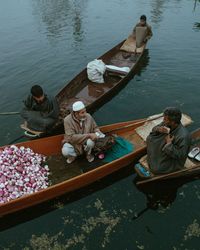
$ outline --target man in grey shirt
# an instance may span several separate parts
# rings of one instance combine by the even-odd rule
[[[182,114],[179,109],[172,107],[164,109],[164,118],[162,123],[154,127],[151,132],[147,138],[147,160],[151,171],[155,174],[160,174],[169,173],[174,171],[179,170],[184,167],[185,161],[186,161],[190,146],[190,136],[186,128],[182,126],[181,119]]]

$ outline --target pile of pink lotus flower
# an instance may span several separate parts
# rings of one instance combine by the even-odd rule
[[[4,150],[0,151],[0,204],[7,202],[27,194],[30,194],[46,188],[48,187],[48,180],[49,170],[48,166],[44,164],[46,157],[40,154],[34,153],[30,148],[26,148],[22,146],[18,147],[14,145],[4,148]]]

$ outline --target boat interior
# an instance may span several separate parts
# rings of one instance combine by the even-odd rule
[[[106,164],[107,163],[102,160],[98,159],[96,156],[94,161],[90,163],[86,160],[85,156],[81,156],[76,159],[75,161],[70,164],[67,163],[65,158],[60,154],[56,154],[58,155],[49,156],[47,159],[47,163],[50,169],[51,173],[49,177],[51,185],[53,185],[72,178],[80,175],[89,171],[97,168]],[[125,131],[117,131],[117,135],[127,140],[133,144],[133,150],[136,151],[141,148],[145,147],[145,143],[144,141],[138,134],[135,130],[130,128]],[[115,134],[116,134],[114,130],[113,132]]]
[[[65,117],[70,111],[71,106],[76,100],[81,100],[88,106],[101,98],[106,96],[108,92],[116,88],[114,87],[121,84],[119,83],[125,83],[126,74],[128,75],[129,73],[122,73],[118,71],[115,72],[107,70],[104,75],[104,83],[95,83],[90,81],[87,76],[87,70],[85,69],[78,75],[62,90],[57,97],[60,105],[61,113],[61,118]],[[101,57],[101,58],[106,65],[111,65],[119,67],[129,67],[131,73],[131,70],[133,74],[133,69],[139,60],[141,53],[132,53],[120,50],[121,43],[112,50]]]

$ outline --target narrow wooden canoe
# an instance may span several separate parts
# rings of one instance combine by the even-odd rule
[[[123,44],[125,40],[124,40],[103,55],[99,57],[106,65],[113,65],[119,67],[130,67],[130,72],[126,74],[122,74],[115,72],[110,73],[106,71],[106,73],[104,77],[105,83],[94,83],[89,80],[87,76],[87,70],[86,68],[82,71],[63,88],[58,92],[57,97],[61,111],[61,117],[62,119],[70,112],[72,103],[78,100],[82,100],[87,107],[88,112],[92,113],[93,112],[112,97],[114,94],[116,92],[133,77],[134,73],[139,62],[144,52],[146,44],[136,53],[128,53],[121,50],[120,49]]]
[[[104,77],[105,83],[94,83],[89,80],[87,76],[87,68],[84,69],[60,90],[56,97],[58,101],[60,109],[60,114],[58,123],[48,133],[48,135],[63,133],[63,120],[65,116],[71,112],[71,107],[74,102],[79,100],[83,101],[86,106],[88,112],[92,113],[112,98],[121,88],[125,86],[128,82],[134,75],[141,58],[143,55],[145,50],[146,44],[145,44],[134,53],[126,52],[120,49],[126,40],[124,40],[103,55],[97,58],[102,60],[107,65],[111,65],[119,67],[129,67],[130,69],[129,73],[123,74],[119,72],[112,72],[106,71]],[[47,136],[47,134],[37,133],[25,127],[21,128],[25,130],[40,137]],[[134,44],[136,40],[132,39],[132,43]]]
[[[109,163],[103,163],[103,161],[99,160],[89,163],[83,158],[78,159],[70,165],[67,165],[66,161],[61,155],[61,142],[63,138],[63,135],[58,135],[15,144],[18,146],[30,147],[35,153],[39,153],[48,156],[48,164],[52,175],[50,175],[51,186],[41,191],[28,195],[19,198],[0,205],[0,216],[6,215],[43,202],[80,188],[92,183],[138,160],[141,156],[145,154],[145,143],[140,136],[136,133],[135,129],[145,123],[146,119],[136,120],[108,125],[101,127],[102,132],[107,133],[114,133],[130,141],[134,146],[134,151],[120,158]],[[1,147],[2,150],[5,147]]]
[[[145,168],[149,171],[150,175],[148,178],[143,175],[142,174],[136,167],[135,170],[139,177],[136,183],[138,185],[140,185],[158,181],[162,181],[164,180],[178,178],[183,177],[187,177],[196,175],[200,174],[200,162],[196,160],[189,158],[188,158],[184,167],[180,170],[166,174],[154,175],[147,166],[145,163]],[[192,143],[191,150],[195,147],[200,147],[200,129],[198,129],[191,133],[192,139]]]

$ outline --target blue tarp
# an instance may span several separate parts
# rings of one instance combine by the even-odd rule
[[[150,172],[146,169],[139,163],[138,162],[135,166],[135,168],[137,168],[143,176],[148,177],[150,177]]]
[[[107,163],[117,159],[127,154],[132,152],[134,150],[134,146],[128,141],[121,137],[117,137],[116,139],[116,143],[112,146],[112,148],[107,151],[106,152],[105,158],[103,160],[104,162],[108,162]]]

